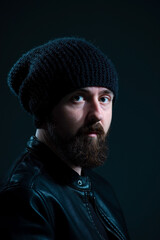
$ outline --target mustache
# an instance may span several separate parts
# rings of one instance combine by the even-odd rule
[[[85,126],[79,129],[78,133],[77,134],[78,136],[83,135],[85,135],[91,133],[95,133],[99,135],[105,135],[104,129],[103,128],[100,123],[95,123],[97,124],[88,125],[90,126]]]

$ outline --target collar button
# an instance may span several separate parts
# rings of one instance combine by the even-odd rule
[[[78,180],[78,185],[81,186],[82,186],[83,183],[82,180]]]

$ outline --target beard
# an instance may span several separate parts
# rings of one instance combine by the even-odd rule
[[[56,125],[54,125],[52,121],[47,124],[47,128],[46,132],[52,145],[54,145],[54,146],[59,154],[65,161],[74,166],[78,166],[84,168],[94,168],[103,165],[107,158],[108,149],[107,142],[107,138],[108,132],[106,135],[100,123],[98,123],[83,127],[82,126],[76,134],[76,135],[72,137],[69,139],[63,139],[58,133],[56,129]],[[91,137],[87,135],[90,133],[94,133],[92,132],[96,133],[96,137]]]

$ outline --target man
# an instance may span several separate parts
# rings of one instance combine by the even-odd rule
[[[15,165],[0,193],[0,203],[1,234],[5,234],[5,239],[40,239],[96,240],[100,239],[104,240],[125,240],[129,239],[123,215],[112,189],[106,180],[105,180],[91,169],[103,165],[107,154],[106,140],[112,117],[112,108],[117,97],[118,89],[118,80],[116,71],[111,61],[97,48],[86,40],[72,37],[56,39],[31,50],[22,56],[10,71],[8,78],[9,87],[18,97],[23,108],[32,115],[37,129],[35,135],[29,140],[25,151]]]

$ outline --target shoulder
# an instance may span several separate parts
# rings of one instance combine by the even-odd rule
[[[43,170],[42,166],[38,162],[34,161],[29,161],[28,155],[24,155],[18,162],[9,175],[5,183],[1,186],[0,193],[0,221],[3,216],[22,216],[27,219],[29,214],[33,216],[34,215],[38,217],[38,215],[42,215],[45,219],[49,221],[51,219],[49,207],[48,202],[49,202],[47,197],[49,194],[45,194],[45,190],[40,186],[45,185]]]
[[[44,170],[43,169],[42,165],[35,159],[30,159],[30,157],[28,153],[23,153],[8,172],[0,187],[0,204],[2,207],[2,202],[6,203],[5,205],[9,204],[8,200],[11,200],[13,204],[11,205],[16,205],[22,201],[23,202],[28,203],[32,200],[37,199],[36,201],[38,201],[42,203],[44,203],[43,195],[40,190],[38,182],[40,182],[39,179],[44,175],[40,173]]]
[[[1,185],[1,187],[0,191],[2,191],[4,189],[16,188],[21,187],[27,189],[32,188],[32,186],[36,180],[37,177],[41,175],[41,172],[43,168],[42,164],[33,157],[32,158],[28,152],[25,152],[16,160],[8,171]]]
[[[57,184],[53,177],[47,172],[42,162],[38,161],[38,159],[33,156],[32,156],[28,153],[24,153],[18,160],[6,178],[5,183],[4,181],[2,186],[1,184],[0,191],[0,200],[7,198],[9,199],[21,201],[24,199],[29,202],[34,200],[41,203],[45,204],[51,200],[56,204],[57,200],[56,198],[57,194],[58,188]]]
[[[39,163],[34,161],[35,160],[30,161],[28,154],[23,154],[17,161],[12,168],[7,174],[3,182],[0,187],[0,206],[2,207],[3,205],[8,207],[12,206],[13,211],[15,206],[19,208],[26,205],[31,204],[35,201],[39,204],[40,202],[44,205],[43,193],[42,195],[40,190],[39,192],[38,184],[36,184],[41,175],[41,167]],[[12,201],[12,204],[10,204],[10,201]],[[36,185],[37,187],[34,186]]]

